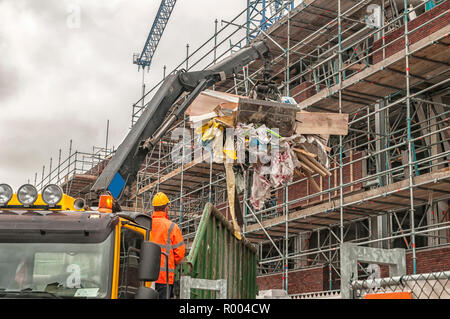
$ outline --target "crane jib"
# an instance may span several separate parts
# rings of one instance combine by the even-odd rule
[[[150,67],[152,60],[154,54],[169,20],[171,14],[176,4],[176,0],[162,0],[156,16],[153,23],[145,44],[143,49],[139,57],[135,63],[144,68],[146,67]]]
[[[207,70],[191,72],[180,71],[168,75],[151,100],[146,106],[143,113],[122,142],[92,187],[91,191],[102,191],[108,189],[116,199],[126,186],[132,184],[135,180],[138,172],[151,146],[156,144],[173,122],[173,117],[167,118],[174,104],[185,91],[190,93],[188,99],[173,111],[173,115],[177,117],[185,112],[197,94],[209,86],[231,76],[244,66],[257,59],[266,57],[269,52],[269,47],[261,40],[236,52]],[[150,144],[145,141],[151,139]]]

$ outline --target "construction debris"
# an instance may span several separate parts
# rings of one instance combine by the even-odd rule
[[[271,196],[272,190],[292,182],[294,175],[308,179],[313,187],[319,192],[320,188],[312,177],[317,174],[323,177],[330,177],[328,153],[331,149],[327,146],[329,135],[346,135],[348,131],[348,114],[312,112],[300,111],[296,105],[269,101],[265,101],[239,97],[236,104],[229,99],[236,101],[236,96],[231,97],[223,96],[221,101],[217,95],[212,105],[201,103],[194,104],[190,114],[195,114],[193,121],[197,126],[196,132],[199,136],[202,146],[213,154],[213,162],[225,164],[230,212],[233,218],[235,228],[239,229],[236,219],[242,220],[237,208],[238,194],[235,184],[235,174],[245,168],[253,168],[253,176],[250,200],[254,208],[258,210],[263,208],[265,203]],[[194,122],[199,118],[209,118],[205,125],[197,125],[201,122]],[[201,114],[200,109],[207,113]],[[227,129],[231,129],[231,135]],[[234,104],[235,108],[231,109]]]
[[[295,129],[296,113],[299,109],[294,105],[269,101],[257,100],[245,98],[240,98],[239,100],[237,114],[237,123],[244,123],[263,124],[270,128],[279,128],[279,134],[283,136],[291,136],[294,132]]]
[[[191,122],[194,123],[209,120],[218,116],[231,115],[232,111],[236,109],[239,100],[239,96],[222,92],[215,91],[209,90],[205,90],[199,94],[199,96],[195,99],[187,110],[185,115],[188,115]]]

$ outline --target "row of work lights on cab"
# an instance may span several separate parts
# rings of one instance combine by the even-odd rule
[[[9,185],[4,183],[0,185],[0,208],[18,209],[23,208],[48,209],[61,209],[65,210],[69,209],[82,210],[84,207],[84,199],[74,199],[64,194],[62,188],[55,184],[48,184],[43,188],[41,193],[39,193],[36,187],[31,184],[25,184],[19,187],[16,193],[14,193],[13,188]]]

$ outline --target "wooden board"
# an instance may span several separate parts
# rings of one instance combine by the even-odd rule
[[[312,134],[347,135],[348,133],[348,114],[333,113],[313,112],[308,112],[302,111],[296,113],[296,117],[295,134]]]

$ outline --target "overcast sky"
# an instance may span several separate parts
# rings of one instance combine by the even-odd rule
[[[33,184],[36,171],[39,179],[45,164],[47,176],[51,156],[53,160],[53,169],[58,161],[58,151],[62,148],[62,157],[66,158],[69,151],[69,141],[73,139],[73,150],[88,152],[92,150],[92,146],[104,146],[106,141],[106,121],[110,120],[109,146],[118,146],[128,131],[131,121],[132,104],[140,98],[142,75],[132,63],[133,52],[141,52],[161,0],[0,0],[0,144],[2,148],[0,159],[0,183],[9,183],[15,190],[29,179]],[[152,86],[162,78],[164,64],[171,70],[186,57],[186,42],[193,50],[213,35],[215,18],[228,21],[244,9],[246,5],[246,0],[178,0],[154,58],[150,72],[145,74],[147,86]]]

